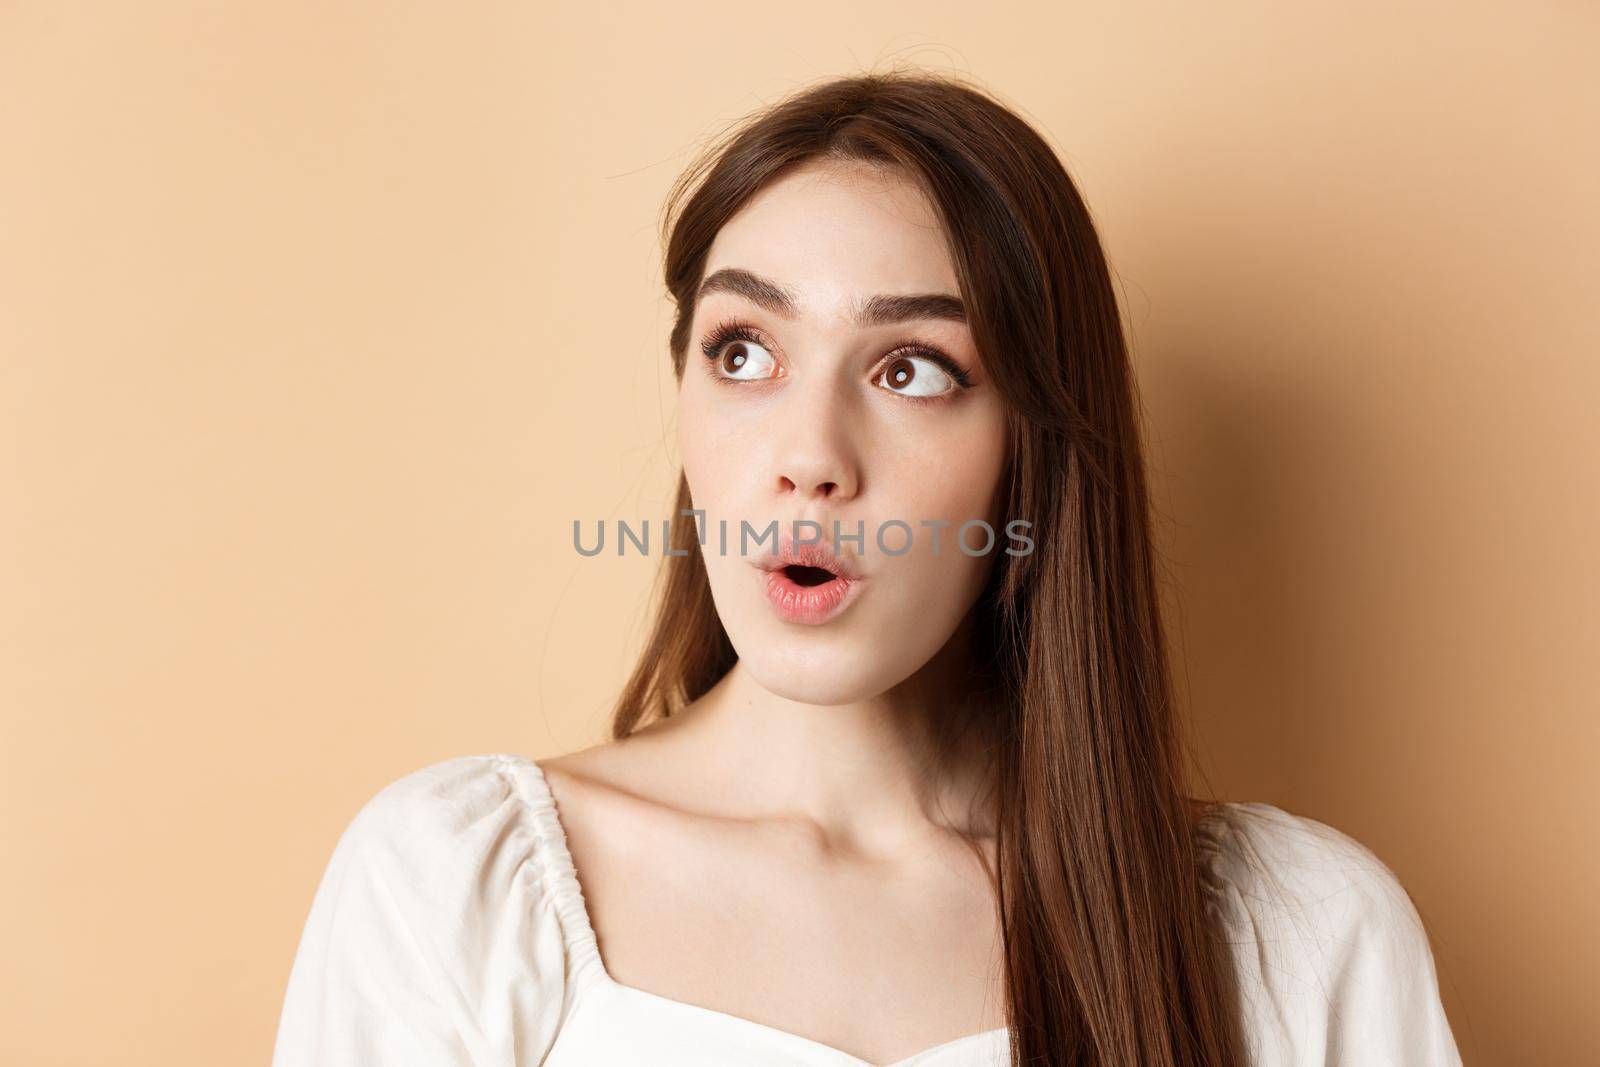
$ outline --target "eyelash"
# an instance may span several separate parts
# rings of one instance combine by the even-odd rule
[[[908,355],[923,358],[938,366],[956,382],[956,390],[937,396],[918,396],[898,393],[904,400],[922,404],[948,402],[956,393],[971,387],[970,376],[956,361],[939,349],[921,342],[908,340],[895,344],[889,355]],[[733,341],[744,341],[770,348],[770,344],[756,328],[743,320],[726,320],[715,326],[700,347],[709,363],[715,363],[724,347]],[[747,383],[743,380],[726,377],[711,370],[712,376],[718,383],[735,386]]]

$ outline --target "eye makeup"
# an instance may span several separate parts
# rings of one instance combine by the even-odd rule
[[[958,362],[938,347],[915,339],[908,338],[892,344],[880,363],[885,369],[899,359],[918,358],[935,365],[955,383],[955,387],[933,396],[916,396],[885,387],[885,391],[912,402],[933,403],[947,401],[972,386],[970,375]],[[734,385],[771,379],[739,379],[720,373],[718,363],[725,347],[736,340],[759,345],[770,351],[774,346],[759,330],[746,320],[729,318],[718,323],[708,332],[700,347],[707,361],[707,370],[715,380],[725,384]],[[881,372],[874,377],[875,381],[883,377]]]

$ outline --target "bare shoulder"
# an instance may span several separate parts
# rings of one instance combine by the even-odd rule
[[[624,739],[602,743],[562,755],[538,760],[568,838],[577,865],[583,870],[586,858],[591,870],[610,869],[628,859],[645,862],[664,840],[664,833],[682,821],[685,781],[692,779],[692,770],[686,764],[693,754],[677,752],[665,729],[646,728]]]
[[[657,723],[620,740],[610,740],[554,757],[542,758],[537,761],[554,791],[563,787],[570,793],[597,797],[608,794],[618,798],[631,797],[641,801],[670,792],[678,763],[691,754],[677,752],[667,725]]]

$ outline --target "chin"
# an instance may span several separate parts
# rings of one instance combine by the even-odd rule
[[[741,661],[753,680],[765,690],[782,699],[798,703],[821,706],[837,706],[875,697],[893,686],[897,681],[882,677],[882,670],[853,661],[855,657],[829,657],[825,666],[814,667],[796,658],[784,659],[781,650],[770,650],[752,660],[741,657]]]
[[[766,691],[787,701],[822,706],[835,706],[875,698],[892,689],[914,673],[932,655],[907,646],[892,648],[881,638],[864,640],[858,633],[843,641],[817,639],[823,635],[762,633],[755,639],[751,653],[745,654],[737,640],[732,641],[743,668]]]
[[[757,602],[744,590],[729,590],[727,583],[711,582],[711,590],[719,615],[742,668],[760,688],[784,700],[818,706],[835,706],[874,699],[894,689],[928,663],[944,645],[960,620],[959,613],[945,619],[950,605],[941,601],[885,602],[886,589],[867,590],[878,599],[860,601],[834,622],[821,626],[795,625],[778,620],[767,603]]]

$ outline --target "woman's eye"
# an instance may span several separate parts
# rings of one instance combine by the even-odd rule
[[[902,356],[893,361],[886,369],[879,380],[886,388],[909,396],[926,397],[938,396],[952,390],[956,384],[953,378],[933,361],[918,356]]]
[[[715,361],[721,376],[737,380],[751,380],[773,377],[772,370],[776,365],[775,358],[761,345],[749,340],[733,340],[725,346]]]

